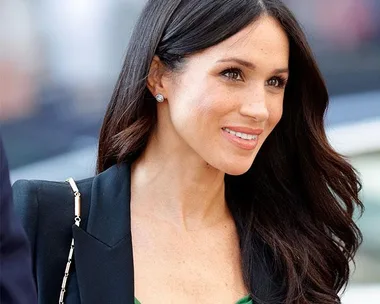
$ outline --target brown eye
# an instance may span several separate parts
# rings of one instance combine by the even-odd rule
[[[269,86],[273,86],[277,87],[279,86],[279,82],[278,79],[273,79],[273,78],[269,80],[268,83]]]
[[[284,78],[280,77],[274,77],[272,78],[267,81],[267,85],[270,86],[276,87],[277,88],[281,88],[285,87],[286,83],[286,80]]]
[[[226,70],[222,72],[222,75],[226,77],[230,80],[237,81],[243,81],[242,74],[241,70],[233,68],[230,69]]]

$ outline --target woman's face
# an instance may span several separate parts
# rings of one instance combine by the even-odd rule
[[[193,152],[210,165],[228,174],[237,175],[245,173],[251,166],[259,150],[282,116],[283,103],[285,86],[288,76],[289,43],[285,32],[273,17],[263,16],[251,25],[221,43],[189,57],[182,71],[165,77],[162,81],[167,104],[158,104],[158,111],[167,111],[170,128],[176,134],[175,138]]]

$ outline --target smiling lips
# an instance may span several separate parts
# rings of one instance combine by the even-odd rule
[[[222,127],[223,134],[228,140],[240,148],[244,149],[245,150],[252,150],[257,146],[258,140],[258,136],[264,131],[261,129],[254,129],[242,127],[224,127],[223,129]]]

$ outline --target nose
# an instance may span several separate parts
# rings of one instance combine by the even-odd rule
[[[256,91],[251,98],[247,98],[247,100],[243,102],[240,109],[240,113],[244,116],[246,116],[252,118],[256,121],[259,122],[263,122],[267,120],[269,116],[269,113],[268,108],[266,103],[265,94],[264,92],[258,92]]]

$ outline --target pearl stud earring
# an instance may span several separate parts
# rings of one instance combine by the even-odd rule
[[[163,95],[161,94],[157,94],[155,97],[157,101],[157,102],[162,103],[165,99]]]

